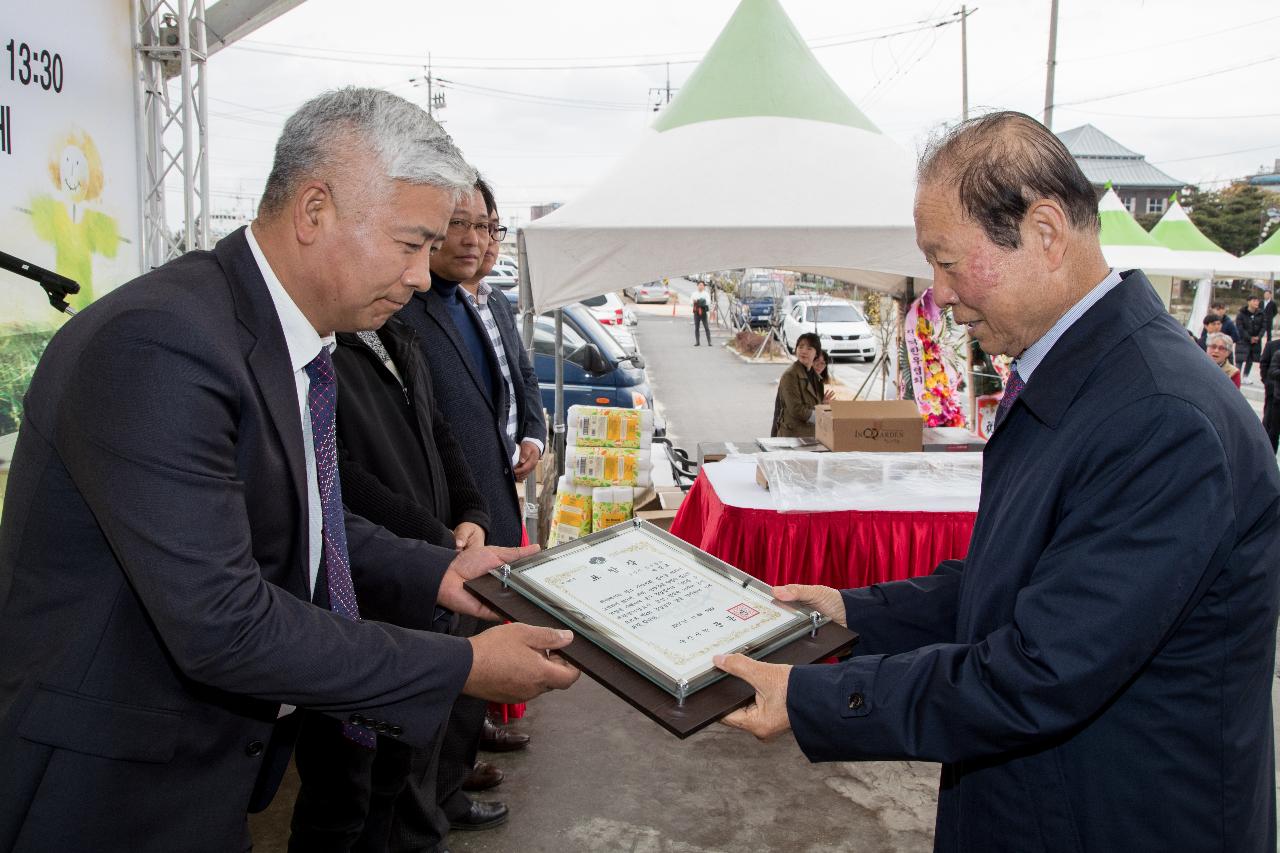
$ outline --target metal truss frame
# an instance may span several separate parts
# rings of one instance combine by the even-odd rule
[[[193,249],[206,249],[209,243],[209,217],[208,120],[206,72],[207,52],[204,0],[129,0],[134,34],[135,104],[138,137],[140,198],[142,202],[142,234],[141,257],[144,272]],[[167,219],[167,187],[180,187],[183,215],[181,228],[174,232]]]

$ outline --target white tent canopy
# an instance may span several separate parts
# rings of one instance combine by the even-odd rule
[[[908,277],[932,277],[915,243],[913,223],[914,160],[861,114],[818,64],[775,0],[743,0],[712,49],[637,148],[608,175],[580,197],[521,230],[533,307],[539,312],[619,288],[671,276],[730,268],[757,267],[815,270],[886,292],[903,292]]]

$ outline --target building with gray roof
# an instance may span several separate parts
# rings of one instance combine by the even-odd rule
[[[1125,147],[1089,123],[1057,134],[1101,196],[1108,183],[1114,188],[1128,211],[1133,215],[1160,214],[1167,210],[1169,196],[1186,186],[1186,182],[1170,176],[1146,161],[1144,156]]]

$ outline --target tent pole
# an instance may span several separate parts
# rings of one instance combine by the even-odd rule
[[[896,338],[894,349],[893,370],[893,377],[895,384],[895,399],[900,399],[900,395],[897,391],[897,381],[902,368],[898,363],[897,359],[905,340],[905,325],[906,315],[916,298],[914,277],[905,277],[903,300],[897,306],[895,330]],[[888,378],[887,373],[882,378],[882,400],[886,399]]]
[[[564,416],[564,374],[563,343],[563,312],[560,307],[554,310],[555,332],[555,383],[554,442],[556,450],[557,474],[563,476],[565,469],[565,444],[566,430]]]
[[[532,359],[532,344],[534,321],[534,314],[531,283],[528,267],[524,228],[517,230],[517,259],[519,279],[519,311],[522,321],[522,335],[524,346],[530,350],[530,355]]]
[[[519,278],[519,307],[522,323],[522,341],[531,363],[533,359],[532,344],[534,324],[534,314],[531,287],[523,229],[518,229],[517,234],[517,258]],[[524,511],[526,531],[530,542],[540,544],[540,528],[539,507],[537,497],[537,468],[526,479],[524,485]],[[554,450],[555,445],[550,441],[546,445]]]

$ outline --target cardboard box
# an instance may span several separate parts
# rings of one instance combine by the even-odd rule
[[[677,512],[677,510],[667,510],[637,511],[634,515],[635,518],[644,520],[654,524],[664,530],[669,531]]]
[[[659,501],[658,494],[654,487],[650,486],[640,488],[636,488],[634,493],[633,508],[636,513],[647,511],[657,510],[661,508]]]
[[[815,422],[817,439],[827,448],[836,452],[859,451],[909,452],[922,450],[923,422],[915,402],[907,400],[894,401],[834,401],[829,404],[817,407]]]
[[[941,427],[929,428],[923,429],[923,450],[927,452],[982,452],[985,446],[986,440],[960,427]]]
[[[724,460],[727,456],[754,454],[758,447],[754,440],[733,442],[698,442],[698,464],[701,465]]]
[[[661,510],[676,511],[682,504],[686,494],[684,491],[678,488],[663,488],[658,491],[658,499]]]

